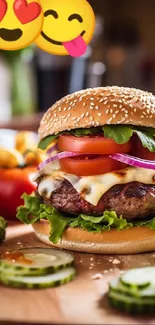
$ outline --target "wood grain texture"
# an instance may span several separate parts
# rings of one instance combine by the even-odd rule
[[[0,289],[0,322],[5,321],[19,322],[20,325],[25,322],[29,323],[50,324],[138,324],[155,324],[155,318],[139,318],[135,318],[111,309],[108,305],[106,295],[109,280],[120,274],[120,271],[135,267],[155,265],[155,254],[146,254],[123,256],[111,256],[74,253],[77,273],[76,279],[70,283],[57,288],[42,290],[34,290],[30,291],[26,290],[13,289],[1,286]],[[0,247],[0,252],[22,247],[47,247],[36,239],[31,227],[22,225],[17,223],[8,226],[6,241]]]

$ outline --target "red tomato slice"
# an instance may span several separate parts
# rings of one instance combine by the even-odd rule
[[[126,143],[122,145],[117,144],[116,142],[110,139],[108,139],[103,136],[98,136],[80,137],[78,138],[74,136],[66,135],[61,135],[59,138],[58,146],[60,151],[68,151],[86,154],[100,154],[107,155],[117,153],[128,153],[131,149],[131,142]]]
[[[0,215],[6,218],[15,219],[16,215],[16,210],[18,206],[23,205],[24,201],[20,198],[25,191],[27,194],[31,194],[36,188],[37,184],[31,181],[31,178],[32,174],[36,172],[36,168],[32,167],[26,167],[21,169],[20,168],[8,169],[0,169]]]
[[[60,160],[60,165],[62,170],[67,173],[73,174],[79,176],[88,176],[99,175],[107,173],[112,171],[115,170],[121,169],[126,167],[128,165],[123,164],[112,159],[106,156],[91,156],[91,158],[86,157],[82,157],[66,158]]]
[[[133,155],[140,158],[148,160],[155,160],[155,152],[151,152],[146,148],[144,148],[141,142],[137,136],[134,136],[133,139],[134,144],[133,147]]]

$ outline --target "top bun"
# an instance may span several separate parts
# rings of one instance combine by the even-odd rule
[[[39,128],[39,136],[42,140],[45,136],[56,134],[60,132],[78,128],[87,128],[100,126],[108,124],[129,124],[150,127],[155,127],[155,97],[153,94],[137,89],[112,86],[114,87],[106,87],[83,90],[67,96],[56,102],[44,115]]]

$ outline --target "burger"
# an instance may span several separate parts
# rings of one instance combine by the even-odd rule
[[[37,191],[30,196],[24,194],[25,205],[18,208],[17,218],[28,224],[32,224],[37,237],[45,243],[60,248],[90,253],[111,254],[131,254],[155,250],[155,98],[153,94],[137,89],[112,86],[83,90],[67,96],[58,101],[44,114],[39,127],[39,148],[47,151],[48,155],[47,159],[39,165],[35,178],[37,185]]]

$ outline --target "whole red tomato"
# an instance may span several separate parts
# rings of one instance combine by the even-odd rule
[[[36,188],[36,183],[32,182],[31,177],[32,179],[32,175],[36,172],[36,168],[34,167],[26,167],[24,168],[2,169],[0,169],[0,215],[8,219],[14,219],[16,216],[16,211],[17,207],[23,204],[23,199],[22,201],[21,197],[24,192],[28,194],[31,194]]]

